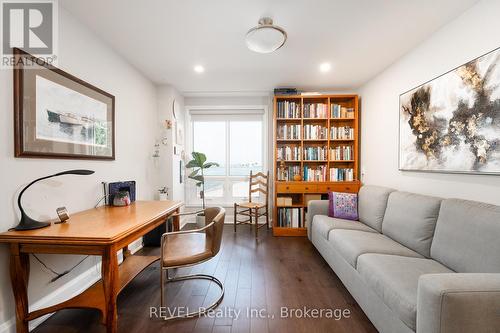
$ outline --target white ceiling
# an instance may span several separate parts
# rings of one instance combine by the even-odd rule
[[[329,90],[352,89],[360,86],[424,40],[435,31],[473,5],[479,0],[248,0],[79,0],[59,0],[60,4],[96,33],[155,83],[173,85],[183,92],[197,92],[268,91],[277,86],[296,86],[308,89]],[[257,24],[258,19],[263,15],[272,17],[276,23],[288,32],[288,40],[284,47],[272,54],[258,54],[247,50],[244,40],[246,31]],[[328,73],[320,73],[318,69],[319,63],[330,61],[333,69]],[[193,72],[193,65],[202,64],[205,68],[203,75]]]

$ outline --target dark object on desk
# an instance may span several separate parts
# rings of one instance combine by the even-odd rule
[[[116,195],[120,192],[128,192],[129,194],[130,203],[134,202],[136,199],[136,182],[134,181],[125,181],[123,182],[113,182],[108,184],[108,201],[107,201],[109,205],[114,205],[114,200]]]
[[[160,247],[161,243],[161,238],[164,233],[174,231],[174,227],[171,218],[168,218],[165,222],[154,229],[145,235],[143,237],[143,246],[146,247]]]
[[[60,207],[56,209],[56,211],[60,221],[56,221],[55,224],[63,223],[67,221],[69,218],[69,214],[66,208],[67,207]]]
[[[37,221],[29,217],[25,212],[22,206],[21,202],[22,196],[27,189],[35,183],[39,181],[58,176],[67,175],[89,175],[95,172],[91,170],[87,170],[81,169],[83,170],[70,170],[61,172],[51,175],[39,178],[33,181],[26,186],[20,193],[18,197],[18,206],[21,212],[21,219],[18,225],[13,229],[17,231],[22,230],[29,230],[41,228],[45,227],[50,225],[50,222],[43,222]]]

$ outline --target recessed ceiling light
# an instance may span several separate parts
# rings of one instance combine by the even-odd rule
[[[320,63],[319,70],[324,73],[325,73],[331,70],[331,64],[326,62],[321,64]]]
[[[287,35],[284,29],[280,27],[273,24],[273,20],[268,17],[262,17],[259,21],[257,26],[249,30],[246,35],[246,44],[249,49],[255,52],[260,53],[270,53],[275,51],[280,48],[286,43]]]
[[[204,67],[200,65],[196,65],[195,67],[194,65],[194,71],[197,73],[203,73],[205,71]]]

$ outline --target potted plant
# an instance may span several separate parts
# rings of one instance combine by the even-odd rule
[[[205,185],[204,170],[215,166],[219,166],[219,164],[214,162],[206,162],[207,159],[205,154],[198,152],[192,152],[193,159],[186,164],[186,168],[194,170],[189,174],[188,178],[192,179],[196,182],[196,186],[201,188],[199,193],[202,200],[202,205],[203,211],[206,207],[205,200]],[[203,213],[197,214],[196,222],[199,228],[205,226],[205,218]]]

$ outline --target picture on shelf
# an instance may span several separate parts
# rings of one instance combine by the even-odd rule
[[[403,94],[400,97],[400,151],[399,166],[400,170],[487,174],[500,174],[500,48],[499,48]]]

